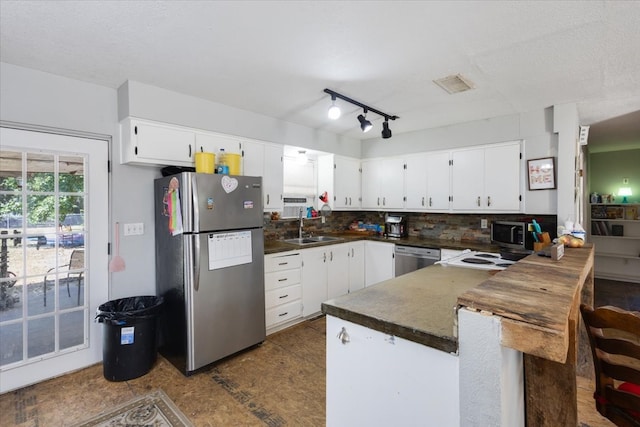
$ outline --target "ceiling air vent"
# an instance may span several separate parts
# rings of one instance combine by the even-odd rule
[[[466,91],[474,88],[473,83],[459,74],[455,75],[451,75],[434,81],[440,87],[450,94],[453,94]]]

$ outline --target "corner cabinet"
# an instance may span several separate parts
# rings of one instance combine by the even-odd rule
[[[640,283],[640,204],[591,204],[590,209],[590,238],[595,246],[595,277]]]
[[[523,212],[522,194],[523,170],[523,161],[521,153],[521,141],[452,151],[452,200],[451,207],[454,212]]]
[[[361,178],[360,159],[339,156],[331,154],[318,157],[318,193],[322,195],[322,192],[327,191],[329,196],[329,206],[334,210],[349,210],[360,209],[361,205]]]
[[[120,123],[121,164],[126,164],[155,166],[160,165],[194,166],[194,155],[196,148],[196,134],[192,129],[132,118],[127,118]]]

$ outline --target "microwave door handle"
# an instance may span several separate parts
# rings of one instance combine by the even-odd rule
[[[515,242],[515,238],[514,233],[517,228],[516,226],[512,226],[511,229],[511,238],[510,242],[512,243]]]

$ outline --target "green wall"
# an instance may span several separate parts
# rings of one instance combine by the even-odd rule
[[[628,197],[628,202],[640,203],[640,149],[595,153],[589,155],[588,171],[589,179],[589,194],[596,192],[599,194],[617,194],[620,187],[627,186],[623,184],[623,178],[629,178],[629,186],[632,190],[632,196]],[[615,202],[619,203],[622,201],[622,197],[616,197]]]

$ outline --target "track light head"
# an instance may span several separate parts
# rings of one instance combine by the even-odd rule
[[[386,139],[391,138],[392,134],[391,129],[390,131],[388,119],[389,118],[385,117],[385,121],[383,123],[383,129],[381,134],[383,139]]]
[[[362,113],[360,116],[359,114],[357,118],[360,123],[361,130],[366,133],[367,132],[372,129],[372,123],[368,120],[366,118],[367,111],[365,108],[364,112],[364,116]]]
[[[328,118],[334,120],[338,119],[341,115],[341,111],[339,107],[335,104],[336,97],[337,96],[333,95],[331,97],[332,101],[332,105],[329,107],[328,112]]]

